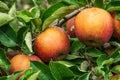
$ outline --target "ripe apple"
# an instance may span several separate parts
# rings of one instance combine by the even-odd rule
[[[67,33],[68,33],[70,37],[76,37],[75,34],[74,27],[74,23],[75,17],[74,17],[70,19],[66,22],[66,27]]]
[[[113,15],[114,27],[113,36],[118,39],[120,38],[120,20],[118,20],[115,13],[113,13]]]
[[[38,61],[44,63],[42,61],[38,56],[34,55],[30,55],[29,58],[31,61]]]
[[[110,80],[120,80],[120,74],[118,74],[113,76],[112,76]]]
[[[30,60],[28,56],[24,54],[19,54],[15,56],[10,60],[11,64],[10,69],[10,73],[13,73],[17,71],[24,70],[28,69],[30,66]]]
[[[91,8],[87,8],[83,10],[79,13],[77,15],[75,18],[75,33],[76,35],[79,39],[81,41],[87,45],[90,46],[98,47],[102,45],[108,41],[109,41],[110,37],[111,38],[113,31],[113,19],[109,12],[106,11],[106,10],[98,8],[93,7]]]
[[[66,57],[67,54],[69,53],[70,45],[69,39],[66,33],[62,28],[55,26],[54,27],[50,27],[48,28],[43,32],[39,34],[36,38],[34,42],[34,48],[36,53],[40,58],[41,59],[43,60],[41,61],[48,62],[52,59],[53,60],[60,60]]]

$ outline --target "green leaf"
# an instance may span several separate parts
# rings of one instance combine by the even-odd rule
[[[17,34],[18,34],[17,37],[17,43],[20,45],[22,45],[25,39],[26,33],[27,35],[28,28],[27,27],[24,27],[20,28],[20,29]]]
[[[25,74],[21,76],[20,79],[21,80],[23,80],[29,77],[34,73],[32,69],[30,69],[32,68],[28,69],[23,73]]]
[[[75,66],[75,64],[69,61],[57,61],[57,62],[66,66],[66,67],[70,67]]]
[[[16,7],[15,2],[9,11],[9,15],[13,17],[16,17],[17,13]]]
[[[38,73],[39,75],[40,71],[34,71],[30,68],[28,69],[23,73],[25,74],[21,76],[19,80],[37,80],[38,76]]]
[[[70,51],[72,53],[79,52],[77,51],[85,47],[85,44],[84,44],[77,39],[78,40],[76,40],[71,44]]]
[[[86,53],[85,54],[92,57],[98,57],[104,54],[104,53],[97,49],[92,47],[88,47],[86,50]]]
[[[1,1],[0,2],[0,12],[4,12],[9,10],[8,6],[6,4]]]
[[[16,18],[9,23],[9,24],[16,33],[20,30],[19,29],[26,26],[25,22],[21,19],[16,17]]]
[[[59,63],[64,65],[69,68],[70,68],[70,71],[71,69],[73,73],[77,75],[80,75],[84,73],[82,72],[86,72],[82,70],[81,67],[72,62],[68,61],[56,61]],[[83,63],[82,66],[83,68]],[[84,67],[84,69],[85,69],[85,68]]]
[[[53,5],[45,11],[44,15],[42,17],[43,22],[44,21],[49,17],[58,9],[62,7],[68,6],[69,5],[62,2],[58,2],[60,3],[57,3]]]
[[[116,65],[110,70],[113,72],[117,74],[120,74],[120,65]]]
[[[18,77],[19,75],[20,77],[21,71],[17,71],[19,72],[16,72],[13,74],[7,77],[9,78],[5,80],[16,80]]]
[[[22,51],[29,55],[29,54],[33,54],[33,52],[31,52],[29,48],[25,42],[25,41],[20,45],[21,51]]]
[[[43,0],[33,0],[33,2],[36,8],[37,7],[39,9],[40,15],[42,15],[43,15],[45,11],[45,7],[46,9],[48,5],[47,1]],[[43,4],[44,4],[44,5],[43,6]],[[37,10],[37,12],[38,12],[38,11]],[[40,17],[41,17],[41,16],[40,16]]]
[[[56,80],[63,80],[68,79],[69,80],[73,80],[75,75],[74,74],[71,70],[64,65],[57,62],[51,61],[49,67],[50,65],[50,69],[52,74]]]
[[[26,22],[30,22],[31,19],[33,19],[31,14],[28,10],[25,10],[21,11],[16,15],[21,18]]]
[[[7,80],[7,76],[0,76],[0,80]]]
[[[35,71],[41,70],[40,71],[40,72],[38,76],[39,79],[42,80],[55,80],[52,75],[48,66],[37,61],[31,61],[31,68]]]
[[[63,1],[61,0],[47,0],[50,5],[52,5],[56,3]]]
[[[42,23],[42,20],[39,18],[35,18],[37,19],[33,19],[32,21],[35,27],[35,32],[40,32]]]
[[[120,20],[120,12],[116,12],[116,16],[117,20]]]
[[[95,0],[94,3],[94,7],[104,8],[104,0]]]
[[[100,55],[102,56],[98,57],[97,61],[96,61],[98,66],[102,66],[103,60],[104,62],[107,58],[106,59],[106,55]]]
[[[79,4],[80,6],[84,6],[88,4],[88,0],[79,0]]]
[[[83,70],[84,72],[87,71],[87,70],[89,66],[89,65],[88,61],[84,61],[81,63],[81,67],[80,67],[82,72]]]
[[[31,76],[26,79],[28,80],[36,80],[40,72],[41,71],[36,71],[38,72],[33,73]]]
[[[96,75],[100,75],[104,76],[105,75],[105,71],[101,69],[104,67],[98,66],[94,68],[94,72]]]
[[[107,58],[107,56],[105,55],[101,55],[97,60],[97,64],[98,66],[109,65],[113,63],[114,61],[114,59],[112,58]]]
[[[4,46],[9,47],[15,47],[17,45],[16,40],[17,39],[16,34],[11,27],[6,25],[6,26],[1,27],[0,30],[0,41]]]
[[[30,52],[33,52],[32,46],[33,48],[32,43],[32,36],[31,32],[27,32],[27,33],[25,37],[25,42]]]
[[[40,16],[40,12],[37,6],[34,7],[29,10],[29,11],[31,14],[33,18],[39,18]]]
[[[78,55],[80,54],[78,53],[74,54],[71,54],[73,55],[69,54],[67,55],[66,59],[68,60],[72,60],[77,59],[82,57]]]
[[[109,58],[113,58],[114,59],[114,63],[119,62],[120,60],[120,48],[118,48],[112,53],[111,54],[109,57]]]
[[[5,54],[5,51],[4,50],[0,48],[0,67],[8,74],[9,74],[9,70],[8,72],[10,65],[10,63]]]
[[[9,15],[5,13],[1,13],[0,11],[0,27],[8,23],[12,20],[14,20],[12,19],[14,18]]]
[[[54,5],[49,8],[44,14],[42,18],[43,22],[42,29],[43,30],[50,26],[50,23],[51,25],[54,20],[63,18],[63,17],[71,12],[77,8],[75,5],[73,5],[67,6],[66,4],[62,3],[58,3]]]
[[[78,80],[89,80],[90,74],[91,73],[87,73],[83,74],[82,76],[80,76]]]
[[[62,0],[68,4],[73,5],[79,6],[79,1],[77,0]]]
[[[105,9],[108,11],[120,11],[120,4],[119,6],[120,2],[120,1],[114,1],[110,2],[107,4]]]
[[[109,69],[105,69],[105,75],[102,76],[104,76],[104,80],[110,80],[111,78],[110,79],[111,75],[111,71]]]
[[[115,59],[111,58],[109,59],[108,59],[104,61],[103,61],[102,65],[110,65],[115,61],[113,60]]]

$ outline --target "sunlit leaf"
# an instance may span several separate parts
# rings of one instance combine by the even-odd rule
[[[19,72],[16,72],[13,74],[7,77],[9,78],[5,80],[16,80],[18,77],[19,75],[20,77],[21,71],[17,71]]]
[[[0,27],[8,23],[12,20],[14,20],[12,19],[14,18],[9,15],[5,13],[1,13],[0,11]]]
[[[11,8],[9,12],[9,15],[13,17],[16,17],[17,13],[15,2],[14,4]]]
[[[24,11],[20,11],[17,15],[19,15],[17,16],[21,18],[26,22],[31,22],[29,21],[33,18],[32,17],[31,13],[27,10],[22,10]]]
[[[20,30],[19,29],[26,26],[25,22],[21,19],[16,17],[16,18],[9,23],[9,24],[16,33]]]
[[[81,76],[80,76],[78,80],[89,80],[90,76],[90,73],[86,73],[84,74]]]
[[[28,76],[27,80],[36,80],[37,79],[40,72],[41,71],[38,71],[34,73],[29,77]]]
[[[27,33],[25,37],[25,42],[28,47],[31,53],[32,52],[33,52],[32,46],[33,48],[32,43],[32,36],[31,32],[27,32]]]
[[[112,72],[119,74],[120,74],[120,65],[115,65],[112,69],[111,68]]]
[[[39,18],[40,16],[40,12],[37,6],[32,8],[28,11],[31,13],[31,14],[33,18]]]

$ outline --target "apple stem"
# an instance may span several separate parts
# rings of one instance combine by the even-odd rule
[[[90,4],[88,5],[87,5],[78,9],[67,15],[62,19],[61,19],[57,25],[55,26],[62,27],[63,23],[65,23],[65,22],[73,17],[78,14],[78,13],[86,8],[93,6]]]

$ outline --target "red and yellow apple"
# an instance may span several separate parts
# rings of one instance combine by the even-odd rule
[[[109,40],[111,37],[113,33],[113,19],[110,13],[105,10],[100,8],[93,7],[91,8],[87,8],[83,10],[79,13],[77,15],[75,18],[75,33],[76,35],[79,39],[81,41],[87,45],[90,46],[98,47],[102,45],[108,41],[109,41]]]
[[[10,73],[14,73],[14,72],[23,70],[23,71],[27,70],[30,66],[30,60],[28,56],[24,54],[19,54],[15,56],[10,60],[11,64],[10,69]]]
[[[74,23],[75,17],[74,17],[70,19],[66,22],[66,28],[67,34],[71,37],[76,37],[75,34],[74,27]]]
[[[64,29],[61,28],[56,26],[52,26],[54,27],[50,27],[48,28],[37,36],[34,42],[34,49],[36,53],[40,58],[43,62],[49,62],[51,60],[60,60],[66,57],[67,54],[69,53],[70,45],[69,39],[67,34],[64,30]]]
[[[116,14],[117,13],[113,13],[113,15],[114,27],[113,36],[118,39],[120,38],[120,20],[117,19]]]
[[[34,55],[30,55],[29,58],[31,61],[38,61],[42,63],[44,63],[42,61],[38,56]]]

